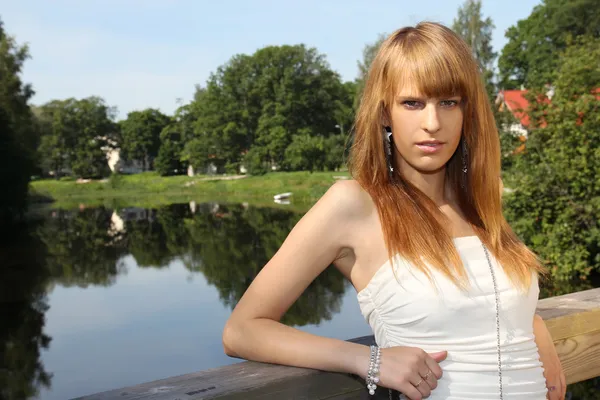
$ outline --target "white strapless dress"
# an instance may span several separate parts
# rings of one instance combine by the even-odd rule
[[[499,385],[495,297],[492,277],[481,242],[477,236],[454,238],[454,243],[463,261],[471,283],[470,289],[463,293],[441,274],[435,271],[431,272],[440,293],[431,286],[428,278],[399,256],[393,258],[395,277],[389,262],[379,269],[365,288],[357,294],[360,309],[372,329],[378,345],[382,347],[403,346],[419,347],[428,352],[448,351],[448,357],[439,364],[444,373],[428,400],[500,399]],[[503,391],[503,398],[509,400],[545,400],[547,391],[543,370],[533,332],[533,319],[539,295],[538,279],[535,275],[527,293],[522,293],[513,287],[497,261],[490,253],[490,258],[495,272],[500,301],[500,332]]]

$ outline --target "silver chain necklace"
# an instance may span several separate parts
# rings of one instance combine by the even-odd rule
[[[499,390],[500,400],[503,400],[502,368],[501,359],[501,348],[500,329],[500,325],[499,308],[500,302],[499,295],[496,278],[490,258],[489,253],[485,245],[482,245],[491,274],[494,289],[495,299],[496,321],[497,343],[498,365],[499,386]],[[389,399],[393,400],[393,392],[390,388],[389,393]],[[401,395],[399,395],[398,399],[402,399]]]
[[[496,278],[492,265],[488,251],[485,245],[482,246],[484,250],[492,278],[494,289],[495,297],[496,319],[497,343],[498,365],[499,387],[500,393],[500,399],[503,400],[502,370],[501,355],[500,323],[499,308],[500,301]]]

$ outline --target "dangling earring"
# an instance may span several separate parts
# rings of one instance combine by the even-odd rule
[[[468,165],[468,151],[466,141],[464,137],[462,139],[462,164],[463,164],[462,168],[463,176],[461,180],[461,187],[465,189],[465,182],[467,181]]]
[[[383,134],[383,139],[385,150],[385,154],[387,167],[390,180],[394,179],[393,178],[393,172],[394,170],[392,164],[391,140],[392,133],[390,126],[385,126],[382,132]]]

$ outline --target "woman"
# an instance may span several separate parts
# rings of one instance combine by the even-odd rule
[[[534,255],[519,241],[502,216],[499,183],[500,170],[498,133],[477,66],[467,45],[449,29],[436,23],[423,23],[396,31],[382,45],[370,69],[356,121],[350,168],[354,180],[337,182],[297,224],[272,259],[257,276],[232,313],[222,336],[227,355],[257,361],[356,374],[364,378],[371,394],[378,385],[398,391],[410,399],[525,399],[564,398],[564,376],[550,337],[542,320],[534,315],[539,292],[538,274],[543,271]],[[372,328],[378,345],[370,347],[305,333],[277,322],[312,281],[332,263],[351,281],[357,291],[360,309]]]

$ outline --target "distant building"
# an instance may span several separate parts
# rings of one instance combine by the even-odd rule
[[[209,163],[207,166],[196,171],[192,165],[188,165],[187,170],[187,175],[191,177],[195,176],[196,174],[207,175],[215,175],[220,172],[219,171],[217,167],[216,167],[214,163]]]
[[[530,128],[530,120],[528,112],[529,108],[529,102],[526,97],[528,90],[522,88],[519,90],[503,90],[499,92],[496,98],[495,103],[499,111],[508,111],[514,116],[514,122],[503,127],[505,131],[511,133],[520,139],[521,145],[514,149],[514,153],[519,153],[525,150],[525,143],[527,139]],[[546,93],[546,98],[541,101],[550,101],[554,94],[554,89],[551,86]]]
[[[113,149],[108,149],[106,153],[108,165],[112,173],[116,173],[116,172],[124,174],[134,174],[139,173],[144,171],[144,162],[137,160],[126,160],[120,157],[120,148]]]
[[[102,138],[108,142],[110,146],[104,147],[102,149],[106,155],[108,166],[112,173],[134,174],[139,173],[144,171],[144,163],[140,160],[126,160],[121,157],[121,150],[115,141],[107,138]]]
[[[496,97],[495,103],[499,110],[502,111],[508,110],[515,118],[515,122],[505,127],[506,131],[510,132],[519,137],[527,138],[530,121],[527,111],[529,106],[529,101],[524,97],[528,90],[501,90]]]
[[[499,92],[496,98],[495,103],[500,111],[508,110],[515,118],[516,122],[505,128],[508,131],[513,133],[517,136],[521,136],[527,139],[528,131],[531,129],[530,124],[530,119],[528,114],[529,106],[529,102],[525,96],[529,90],[523,89],[519,90],[503,90]],[[548,89],[545,94],[544,98],[540,99],[541,102],[550,103],[554,95],[554,87],[547,85]],[[596,88],[590,93],[595,95],[596,99],[600,99],[600,88]],[[540,126],[545,128],[546,122],[542,120]]]

